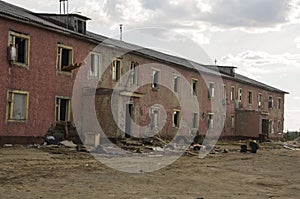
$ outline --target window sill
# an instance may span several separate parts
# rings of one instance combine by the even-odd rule
[[[14,119],[16,120],[12,119],[8,119],[7,122],[10,123],[27,123],[27,120],[18,120]]]
[[[58,75],[63,75],[73,77],[73,73],[72,72],[60,71],[57,70],[56,73]]]
[[[29,70],[29,65],[25,64],[26,63],[14,62],[10,62],[10,64],[12,67],[15,66],[25,68]]]

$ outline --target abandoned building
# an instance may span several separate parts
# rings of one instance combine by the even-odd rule
[[[208,132],[213,132],[217,125],[219,120],[224,120],[221,137],[248,137],[257,138],[261,135],[265,135],[270,138],[280,138],[283,132],[284,118],[284,96],[286,92],[241,75],[234,72],[236,67],[209,65],[203,65],[145,48],[133,50],[136,46],[123,41],[113,40],[109,45],[94,49],[100,43],[109,38],[87,31],[87,22],[89,18],[76,14],[65,14],[35,13],[2,1],[0,1],[0,65],[2,69],[0,75],[0,135],[1,143],[31,143],[39,137],[44,137],[49,128],[61,122],[73,122],[72,97],[74,81],[79,70],[86,62],[88,56],[88,78],[98,82],[95,103],[97,118],[102,126],[104,132],[109,132],[108,137],[134,135],[131,131],[131,119],[140,125],[155,129],[161,119],[160,107],[152,106],[161,98],[165,111],[165,125],[160,131],[163,137],[171,139],[175,131],[181,125],[181,108],[178,101],[173,99],[175,94],[178,99],[185,98],[196,98],[199,103],[199,110],[191,114],[186,122],[190,129],[198,130],[200,134],[204,135]],[[120,90],[119,94],[130,97],[130,103],[124,104],[125,116],[117,122],[124,123],[125,130],[120,130],[111,113],[110,99],[117,82],[127,71],[133,71],[133,75],[129,77],[129,84],[142,87],[130,94]],[[225,108],[225,112],[215,113],[212,109],[212,102],[222,104]],[[189,82],[189,92],[185,93],[180,88],[184,78]],[[148,65],[148,73],[139,74],[139,66]],[[175,70],[171,72],[161,66],[166,65]],[[81,132],[82,125],[77,131],[84,134],[88,132]],[[119,56],[120,51],[129,52]],[[169,88],[160,85],[163,81]],[[222,84],[218,80],[218,76],[222,77]],[[90,127],[89,131],[93,132],[94,128]],[[110,66],[104,71],[106,65]]]

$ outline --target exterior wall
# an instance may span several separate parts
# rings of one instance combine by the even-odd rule
[[[239,137],[251,137],[255,138],[259,137],[261,127],[260,124],[261,124],[260,117],[260,113],[255,111],[237,111],[236,114],[236,135]]]
[[[73,38],[68,35],[59,34],[32,26],[0,18],[1,29],[0,30],[0,64],[2,68],[0,78],[1,78],[0,91],[0,136],[44,136],[51,124],[55,123],[55,102],[56,96],[72,97],[73,82],[76,75],[75,71],[70,75],[58,74],[56,70],[57,45],[58,41],[73,48],[74,56],[74,62],[82,62],[91,48],[91,44]],[[30,36],[30,61],[29,68],[14,65],[10,66],[7,60],[7,56],[8,34],[10,30],[25,33]],[[24,122],[11,122],[6,120],[7,92],[9,89],[29,92],[28,120]]]
[[[0,136],[44,136],[49,127],[55,122],[55,96],[72,97],[72,90],[77,71],[73,71],[71,75],[61,74],[56,71],[57,42],[73,47],[74,57],[74,62],[82,63],[91,50],[100,53],[101,57],[100,61],[102,69],[100,69],[102,76],[97,87],[104,89],[113,89],[117,82],[112,79],[112,62],[114,58],[119,57],[122,65],[121,72],[123,74],[130,70],[131,61],[137,62],[140,66],[148,64],[148,72],[144,73],[139,71],[138,86],[141,86],[136,92],[144,94],[140,97],[132,98],[130,102],[134,103],[133,120],[138,124],[149,127],[150,123],[149,111],[151,106],[155,104],[161,104],[167,112],[166,124],[161,132],[165,138],[172,139],[179,128],[172,126],[172,114],[174,110],[183,110],[179,103],[182,100],[190,100],[197,99],[199,104],[198,116],[199,120],[198,128],[201,135],[214,135],[218,130],[222,130],[222,136],[229,137],[240,135],[242,130],[247,137],[261,133],[261,119],[264,118],[273,121],[273,133],[269,137],[278,137],[277,122],[281,121],[282,127],[278,133],[282,133],[284,117],[284,94],[271,92],[245,83],[238,82],[233,78],[223,78],[221,82],[217,76],[205,74],[173,64],[155,60],[151,58],[129,52],[124,54],[120,49],[113,49],[106,47],[101,47],[94,49],[94,45],[83,39],[77,39],[71,36],[49,31],[39,28],[0,18],[0,53],[0,63],[2,70],[0,77],[1,82],[0,87],[0,118]],[[8,32],[11,30],[25,33],[30,36],[30,63],[29,68],[17,66],[10,66],[7,59]],[[103,130],[110,137],[123,136],[124,132],[119,131],[112,116],[110,105],[110,96],[106,94],[99,94],[94,101],[88,100],[74,106],[80,109],[84,107],[84,103],[95,103],[96,107],[98,120]],[[10,122],[6,121],[7,93],[9,89],[29,92],[29,103],[28,118],[26,122]],[[197,97],[193,96],[190,88],[181,88],[179,94],[175,94],[164,86],[160,86],[158,90],[153,90],[150,84],[142,86],[146,81],[151,81],[151,68],[159,69],[161,74],[160,81],[172,88],[173,73],[180,75],[181,79],[185,78],[190,84],[192,79],[197,79]],[[235,122],[241,124],[249,119],[249,128],[231,127],[231,116],[235,116]],[[242,111],[249,111],[258,112],[262,115],[258,122],[257,117],[245,117]],[[210,99],[208,95],[208,83],[215,83],[215,96]],[[208,117],[210,113],[214,114],[214,129],[208,129]],[[241,106],[237,108],[236,103],[239,88],[243,88]],[[268,109],[268,98],[271,94],[275,103],[272,109]],[[192,115],[186,115],[186,123],[191,131]],[[235,100],[230,100],[230,94],[231,85],[235,87]],[[260,92],[263,97],[262,107],[258,109],[258,96]],[[252,105],[248,103],[248,93],[251,89],[253,96]],[[226,85],[226,99],[222,99],[222,86]],[[277,100],[280,96],[282,100],[281,109],[277,109]],[[118,123],[124,125],[124,113],[118,119]],[[175,72],[164,69],[164,65],[171,67]],[[94,127],[89,127],[85,130],[96,131]],[[83,117],[80,128],[86,124]],[[222,120],[225,114],[225,123],[223,129]],[[125,107],[116,107],[120,110]],[[85,114],[90,114],[88,109]],[[105,66],[109,67],[104,71]],[[182,111],[182,115],[187,114]]]

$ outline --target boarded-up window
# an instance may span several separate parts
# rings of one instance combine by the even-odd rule
[[[27,120],[27,115],[28,97],[28,93],[26,92],[13,91],[9,91],[8,94],[8,115],[7,113],[8,118],[6,119],[11,120]]]
[[[214,128],[214,115],[211,113],[209,113],[208,116],[208,129],[210,129],[210,130]]]
[[[235,87],[233,86],[232,85],[230,93],[230,97],[231,101],[234,101],[235,99]]]
[[[159,124],[159,108],[155,107],[152,107],[151,110],[151,121],[150,126],[152,130],[158,128]]]

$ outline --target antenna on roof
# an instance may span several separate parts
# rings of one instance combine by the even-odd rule
[[[59,0],[60,4],[60,14],[62,14],[62,6],[63,8],[63,14],[68,14],[69,4],[68,0]]]
[[[120,41],[122,41],[123,28],[123,24],[118,25],[120,26]]]

